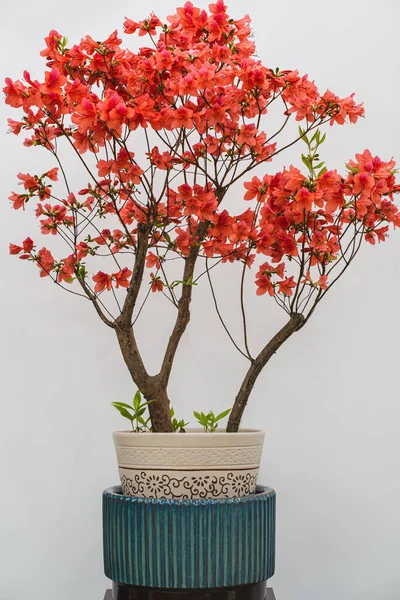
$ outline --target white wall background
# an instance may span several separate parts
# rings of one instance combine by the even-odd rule
[[[316,313],[307,328],[290,340],[269,365],[256,387],[244,424],[267,429],[265,454],[260,480],[278,491],[277,573],[272,580],[278,600],[399,600],[400,594],[399,544],[400,536],[399,500],[400,410],[398,386],[399,340],[398,297],[400,290],[400,232],[395,232],[384,245],[366,249]],[[17,172],[35,172],[35,150],[22,148],[20,137],[2,136],[2,196],[0,226],[1,297],[0,540],[0,600],[102,600],[107,583],[102,573],[101,522],[101,491],[118,481],[110,432],[123,426],[110,401],[129,399],[133,390],[112,332],[102,325],[86,303],[39,279],[36,269],[7,255],[9,241],[17,242],[36,230],[8,206],[7,196],[15,186]],[[252,14],[259,55],[269,67],[296,68],[314,78],[322,91],[327,87],[344,96],[353,91],[365,102],[368,117],[355,127],[331,128],[324,152],[330,166],[338,169],[356,152],[368,147],[385,159],[400,155],[398,22],[400,5],[396,0],[382,0],[378,4],[362,0],[336,0],[335,4],[292,0],[276,2],[246,1],[245,10]],[[140,20],[152,9],[161,17],[174,11],[175,1],[157,0],[147,4],[121,0],[113,6],[104,0],[70,0],[66,3],[22,0],[8,4],[1,23],[2,76],[20,77],[24,68],[40,79],[45,65],[38,55],[49,29],[55,28],[75,42],[87,33],[102,40],[117,26],[121,32],[124,15]],[[184,340],[178,361],[170,392],[178,412],[189,418],[195,406],[226,408],[235,393],[246,366],[230,345],[213,312],[206,285],[194,301],[192,325]],[[276,330],[283,318],[267,298],[249,299],[254,320],[251,332],[254,345]],[[158,359],[158,339],[166,335],[170,325],[161,319],[156,327],[148,313],[141,325],[141,339],[147,359]],[[233,282],[222,278],[219,287],[228,320],[236,319]],[[239,0],[230,0],[230,13],[241,18],[244,8]],[[18,114],[3,107],[1,131],[6,132],[6,117]],[[299,160],[297,150],[280,163]]]

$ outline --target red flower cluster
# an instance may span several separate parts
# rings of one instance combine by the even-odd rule
[[[28,133],[25,145],[45,147],[61,167],[57,149],[62,140],[71,146],[91,177],[86,188],[72,192],[63,168],[65,190],[57,196],[52,183],[58,180],[58,168],[53,168],[41,175],[18,174],[25,191],[11,194],[10,199],[16,210],[34,200],[42,234],[60,235],[70,248],[68,257],[57,261],[45,247],[37,251],[30,237],[20,246],[11,243],[10,252],[37,263],[41,276],[50,275],[59,283],[77,280],[94,295],[114,287],[128,288],[132,271],[118,262],[138,253],[140,226],[147,232],[147,267],[158,270],[149,277],[153,291],[164,291],[167,284],[162,267],[174,254],[185,257],[195,250],[202,258],[241,262],[250,268],[259,254],[269,259],[259,265],[256,277],[257,294],[296,299],[298,310],[307,290],[323,291],[336,277],[329,277],[337,262],[346,256],[348,238],[364,238],[371,243],[384,240],[389,224],[400,225],[400,217],[392,195],[398,189],[394,180],[394,161],[384,162],[366,151],[348,163],[346,176],[324,169],[316,174],[311,165],[305,174],[293,166],[262,178],[249,175],[256,166],[269,161],[281,151],[276,133],[267,134],[262,127],[270,105],[281,102],[285,127],[293,119],[304,122],[305,134],[326,123],[355,123],[364,113],[361,103],[356,104],[352,95],[342,99],[329,91],[322,94],[306,75],[267,68],[256,56],[248,17],[236,20],[229,17],[223,0],[217,0],[206,12],[188,1],[163,23],[153,14],[143,21],[124,20],[125,34],[150,35],[152,45],[134,52],[124,47],[116,31],[101,43],[88,36],[68,49],[66,38],[52,30],[41,53],[48,65],[42,81],[33,80],[26,70],[22,80],[5,79],[6,104],[24,111],[20,121],[8,120],[13,134]],[[245,200],[253,203],[238,215],[229,210],[232,184],[245,177]],[[93,268],[92,286],[86,262],[107,255],[114,264],[109,273]],[[137,159],[138,135],[142,138],[146,150]],[[296,133],[293,142],[303,138]]]

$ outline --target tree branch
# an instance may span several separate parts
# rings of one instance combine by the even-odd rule
[[[257,379],[263,369],[272,356],[282,345],[301,325],[305,317],[298,313],[293,313],[289,320],[261,351],[249,368],[243,381],[239,391],[235,399],[234,405],[229,418],[227,429],[228,432],[238,432],[241,420],[248,401],[249,397]]]
[[[115,328],[117,337],[124,360],[132,377],[132,378],[140,390],[147,397],[149,396],[151,383],[151,379],[146,370],[142,358],[140,354],[132,327],[124,324],[121,326],[117,319]]]
[[[115,321],[112,321],[106,317],[99,304],[96,296],[90,289],[82,277],[77,276],[78,281],[85,293],[88,298],[92,303],[96,311],[103,322],[111,328],[115,328]]]
[[[182,286],[182,292],[178,304],[178,313],[173,330],[169,339],[159,375],[163,385],[167,385],[169,379],[174,358],[180,341],[190,320],[190,305],[193,285],[184,283]],[[189,254],[185,259],[185,266],[183,276],[183,282],[192,281],[197,258],[200,251],[200,241],[204,238],[209,226],[209,222],[203,222],[198,225],[194,236],[198,239],[198,243],[192,246]]]
[[[120,317],[117,320],[120,325],[131,326],[132,316],[142,283],[148,246],[149,240],[150,228],[148,224],[140,223],[138,225],[137,246],[133,271],[131,279]]]

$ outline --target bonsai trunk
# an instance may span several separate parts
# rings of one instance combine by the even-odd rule
[[[152,402],[148,405],[152,426],[152,432],[172,432],[171,418],[170,413],[170,402],[167,391],[164,387],[156,382],[153,390],[148,394],[144,392],[145,399]],[[155,377],[151,379],[158,379]]]
[[[250,395],[258,377],[265,366],[272,356],[291,335],[300,327],[304,320],[304,316],[298,313],[294,313],[286,324],[270,341],[262,350],[252,363],[243,381],[239,391],[235,399],[234,405],[230,415],[227,427],[227,432],[238,432],[241,420]]]
[[[200,245],[194,246],[185,260],[185,266],[183,275],[182,292],[178,303],[176,320],[169,339],[159,374],[151,376],[147,373],[138,348],[131,323],[132,313],[138,294],[143,275],[146,253],[148,245],[148,231],[143,228],[139,233],[141,237],[133,273],[137,276],[132,281],[122,313],[116,321],[115,326],[117,336],[124,359],[133,380],[143,394],[147,401],[152,401],[149,405],[149,410],[153,432],[172,432],[170,412],[170,403],[167,391],[168,383],[176,352],[182,337],[190,320],[190,307],[193,286],[192,281],[197,258],[199,253]],[[196,239],[203,240],[208,228],[208,222],[201,222],[196,229]]]
[[[136,341],[133,329],[130,324],[120,321],[115,328],[117,337],[123,357],[132,378],[132,379],[144,396],[147,401],[152,401],[149,405],[149,410],[153,432],[172,432],[168,393],[167,392],[167,385],[158,375],[154,376],[150,376],[147,372],[143,363]]]

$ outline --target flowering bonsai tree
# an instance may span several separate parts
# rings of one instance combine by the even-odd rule
[[[212,284],[211,270],[221,263],[239,262],[242,270],[240,292],[243,321],[243,344],[232,341],[250,363],[229,416],[228,431],[237,431],[253,385],[270,358],[291,335],[303,327],[325,295],[353,261],[362,243],[384,241],[390,224],[400,225],[400,213],[393,202],[395,165],[393,160],[384,161],[365,150],[347,163],[344,174],[328,169],[318,156],[325,138],[321,126],[355,123],[365,112],[352,96],[340,98],[330,91],[321,94],[314,83],[296,71],[266,68],[255,55],[248,15],[238,21],[229,17],[223,0],[219,0],[204,11],[187,2],[163,23],[153,14],[142,22],[125,19],[124,33],[146,37],[148,45],[135,52],[124,48],[116,31],[100,43],[88,35],[72,47],[60,33],[51,30],[42,54],[47,64],[44,80],[36,81],[25,71],[21,80],[6,79],[6,103],[24,112],[20,120],[8,120],[13,134],[27,133],[24,145],[46,149],[48,157],[40,174],[18,173],[23,189],[9,196],[15,210],[33,206],[43,235],[49,240],[44,246],[27,237],[21,244],[10,244],[10,253],[37,265],[40,275],[89,300],[103,323],[114,330],[131,377],[148,402],[153,432],[172,431],[167,386],[178,347],[189,322],[192,295],[200,281],[209,281],[218,313],[225,327]],[[150,375],[142,359],[134,327],[147,298],[153,292],[170,301],[177,310],[158,375]],[[260,296],[260,310],[268,310],[268,295],[287,313],[287,322],[257,354],[251,353],[247,337],[244,285],[245,276],[254,278],[254,292]],[[302,170],[293,166],[274,173],[270,164],[277,155],[299,141],[303,146]],[[86,187],[76,189],[63,159],[67,147],[88,175]],[[232,209],[233,185],[242,181],[243,207],[239,213]],[[269,117],[271,104],[281,108],[281,121]],[[279,135],[285,127],[291,131],[291,140],[281,144]],[[171,275],[177,268],[180,263],[179,280]],[[55,240],[57,254],[50,248],[50,240]]]

